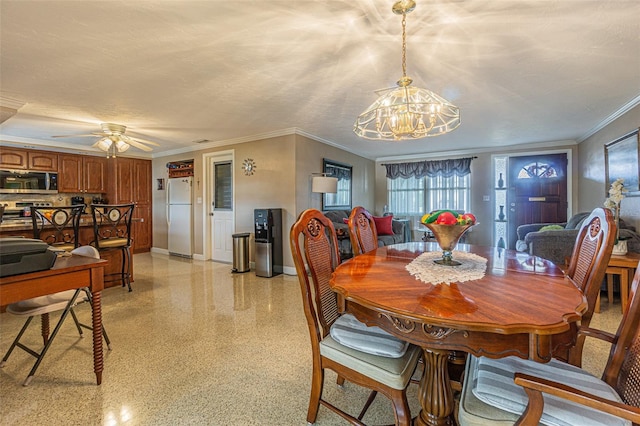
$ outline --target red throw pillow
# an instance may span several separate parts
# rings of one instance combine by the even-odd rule
[[[349,219],[348,218],[344,218],[342,219],[344,224],[348,224]]]
[[[393,216],[377,217],[374,216],[373,218],[376,226],[376,230],[378,235],[394,235],[392,227]]]

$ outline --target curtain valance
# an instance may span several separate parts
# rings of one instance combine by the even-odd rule
[[[402,178],[406,179],[411,177],[422,178],[426,176],[433,177],[437,176],[450,177],[454,175],[459,176],[464,176],[470,174],[470,167],[471,161],[474,157],[443,160],[437,160],[413,162],[384,164],[381,164],[386,167],[386,177],[392,179]]]

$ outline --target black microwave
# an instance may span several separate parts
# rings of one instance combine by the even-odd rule
[[[0,193],[30,193],[34,194],[51,193],[58,193],[58,174],[54,172],[31,171],[25,170],[0,170]]]

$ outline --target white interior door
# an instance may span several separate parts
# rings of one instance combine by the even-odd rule
[[[233,259],[233,243],[232,236],[235,230],[234,215],[234,193],[233,170],[233,155],[231,154],[210,157],[209,165],[210,175],[209,194],[209,211],[210,225],[211,259],[215,261],[226,262],[231,263]]]

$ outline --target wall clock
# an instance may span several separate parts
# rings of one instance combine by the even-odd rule
[[[248,158],[243,161],[242,167],[245,175],[249,176],[253,175],[257,167],[256,164],[253,159]]]

